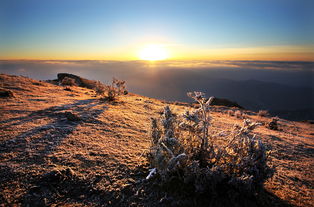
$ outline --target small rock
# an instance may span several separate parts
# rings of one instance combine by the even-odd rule
[[[92,156],[96,156],[97,154],[93,152],[90,152],[89,155]]]
[[[14,97],[14,95],[12,91],[8,90],[9,89],[0,88],[0,97],[3,98],[10,98]]]
[[[278,125],[277,121],[278,123],[278,118],[274,117],[276,118],[272,118],[272,119],[268,124],[268,128],[272,130],[278,130]]]
[[[64,89],[65,91],[69,91],[72,92],[73,90],[69,87],[65,87]]]
[[[67,120],[72,121],[80,121],[81,119],[79,116],[71,112],[65,112],[65,117],[66,115]]]

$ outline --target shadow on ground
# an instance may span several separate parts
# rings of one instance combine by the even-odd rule
[[[254,207],[275,206],[290,207],[290,205],[273,194],[263,190],[255,197],[248,197],[245,195],[241,195],[234,191],[226,191],[225,193],[217,195],[207,194],[195,194],[185,195],[173,193],[166,193],[157,183],[158,179],[153,179],[149,181],[145,180],[145,175],[147,171],[147,166],[140,166],[132,170],[125,166],[121,166],[121,169],[125,170],[124,176],[135,181],[132,183],[128,183],[112,190],[108,190],[107,186],[98,184],[109,178],[96,176],[88,179],[77,175],[74,171],[69,168],[61,170],[54,170],[39,177],[35,181],[33,187],[28,190],[22,199],[21,203],[25,206],[50,206],[53,204],[63,206],[71,204],[89,206],[120,206],[124,207],[129,206],[187,206],[191,207],[195,206],[211,206],[228,207],[233,206]]]
[[[39,164],[44,162],[44,158],[49,154],[69,135],[76,129],[78,125],[85,123],[96,124],[106,124],[97,119],[104,111],[107,107],[103,107],[103,109],[93,108],[94,106],[99,105],[99,100],[95,99],[89,99],[87,100],[80,100],[70,104],[52,107],[42,110],[35,111],[26,116],[8,119],[1,122],[1,128],[20,126],[29,123],[36,122],[46,118],[53,119],[53,121],[44,125],[38,126],[20,134],[13,139],[7,140],[0,143],[0,151],[9,153],[14,152],[19,154],[13,157],[10,161],[19,162],[26,162],[29,164]],[[75,113],[80,119],[72,121],[67,117],[67,112]]]

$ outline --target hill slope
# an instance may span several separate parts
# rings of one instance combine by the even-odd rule
[[[80,206],[157,206],[164,195],[153,195],[143,193],[140,183],[148,173],[148,165],[144,155],[150,144],[148,133],[151,117],[159,117],[160,112],[165,105],[169,105],[177,115],[190,108],[189,104],[179,103],[166,103],[162,101],[134,94],[119,97],[116,102],[110,103],[101,101],[94,94],[93,90],[77,87],[72,87],[72,91],[66,91],[63,87],[23,77],[0,74],[1,87],[11,90],[14,94],[14,98],[0,98],[0,206],[22,205],[41,206],[47,205]],[[273,148],[273,161],[277,171],[273,179],[266,182],[266,189],[270,194],[272,204],[281,205],[310,206],[314,204],[313,193],[314,155],[313,126],[308,123],[294,122],[279,119],[279,131],[274,131],[262,126],[254,131],[265,142]],[[224,113],[228,108],[214,106],[212,114],[212,130],[228,132],[235,123],[239,124],[243,121]],[[262,118],[251,112],[247,111],[247,118],[266,123],[270,118]],[[78,121],[72,118],[71,114],[79,118]]]

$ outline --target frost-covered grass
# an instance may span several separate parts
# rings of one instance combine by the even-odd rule
[[[151,132],[151,147],[148,156],[152,169],[147,179],[149,179],[156,174],[160,179],[163,186],[172,185],[175,179],[176,190],[181,187],[192,191],[196,193],[208,193],[213,195],[224,193],[226,189],[232,189],[240,192],[244,192],[249,195],[253,195],[260,190],[267,179],[273,176],[274,169],[270,164],[269,156],[270,152],[267,148],[252,132],[259,124],[245,119],[242,126],[235,126],[231,134],[224,135],[225,145],[218,144],[218,137],[209,130],[211,122],[210,107],[213,97],[206,99],[204,93],[197,92],[187,94],[199,103],[199,108],[193,111],[187,111],[180,116],[175,116],[167,105],[164,109],[164,112],[160,120],[152,119]]]

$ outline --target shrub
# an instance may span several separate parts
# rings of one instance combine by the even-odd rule
[[[195,193],[211,193],[212,195],[225,192],[224,188],[235,189],[241,192],[245,192],[251,195],[258,191],[266,180],[273,175],[273,168],[269,166],[269,152],[261,141],[250,134],[259,124],[244,119],[243,126],[236,126],[231,134],[225,135],[226,141],[224,145],[218,143],[218,141],[209,129],[211,117],[209,116],[210,107],[213,97],[206,99],[202,92],[187,93],[192,98],[198,102],[199,106],[194,112],[187,111],[180,117],[174,115],[168,106],[165,107],[160,121],[153,119],[150,132],[151,140],[150,152],[148,154],[148,160],[153,168],[150,172],[148,179],[157,174],[160,178],[160,184],[163,186],[172,186],[175,179],[176,187],[175,191],[179,191],[179,186],[185,189],[184,192],[188,189]]]
[[[227,114],[230,116],[234,116],[234,111],[232,110],[227,110]]]
[[[237,110],[234,112],[234,116],[237,118],[242,119],[243,117],[243,113],[239,110]]]
[[[61,85],[66,86],[76,86],[77,85],[75,81],[75,79],[67,77],[64,77],[61,82]]]
[[[95,85],[96,85],[94,89],[97,95],[99,95],[103,96],[106,100],[111,101],[115,100],[117,96],[121,95],[125,95],[128,94],[128,91],[126,90],[125,81],[119,80],[115,78],[113,78],[111,85],[105,85],[100,82],[101,81],[97,81]]]
[[[121,95],[124,94],[124,95],[128,94],[128,91],[126,90],[125,81],[116,79],[117,78],[113,78],[112,82],[112,86],[115,87],[116,91],[117,91],[117,95]]]
[[[104,96],[104,95],[106,91],[106,85],[103,84],[99,81],[98,80],[95,84],[94,90],[97,95]]]
[[[268,117],[270,115],[268,111],[266,110],[259,110],[257,115],[261,117]]]

